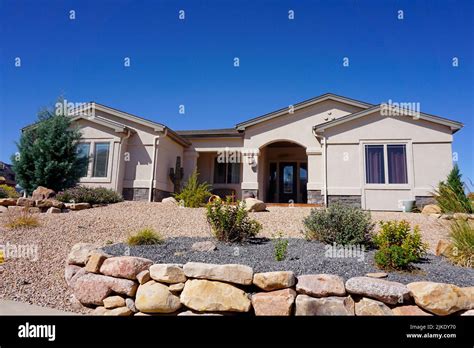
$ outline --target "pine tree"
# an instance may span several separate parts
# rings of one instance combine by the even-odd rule
[[[71,122],[68,116],[60,113],[45,109],[38,114],[38,123],[27,129],[22,134],[20,140],[17,144],[18,154],[12,157],[13,169],[16,174],[17,181],[30,195],[37,186],[45,186],[57,192],[76,185],[82,175],[88,162],[87,158],[77,156],[77,143],[81,136],[79,130],[71,128]]]
[[[462,181],[462,176],[460,172],[459,168],[456,163],[453,168],[449,174],[445,183],[442,184],[446,185],[455,195],[459,203],[464,209],[467,212],[472,212],[472,207],[470,201],[467,196],[464,189],[464,185]]]

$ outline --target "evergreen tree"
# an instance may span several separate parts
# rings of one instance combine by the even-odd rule
[[[76,185],[88,163],[88,158],[77,156],[77,143],[81,136],[78,130],[72,128],[70,118],[62,112],[56,112],[46,109],[38,113],[38,122],[23,132],[17,145],[19,154],[12,156],[13,168],[18,183],[30,194],[38,186],[44,186],[52,189],[57,192]]]
[[[460,172],[459,168],[456,163],[448,176],[446,182],[442,182],[441,184],[447,187],[455,196],[457,201],[463,208],[463,210],[469,213],[472,212],[472,206],[469,199],[466,194],[464,189],[464,185],[462,181],[462,176]]]

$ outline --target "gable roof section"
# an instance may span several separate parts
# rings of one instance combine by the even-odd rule
[[[168,127],[160,123],[155,122],[132,114],[94,102],[89,102],[86,107],[81,107],[77,109],[77,112],[83,112],[87,114],[87,110],[91,109],[91,108],[111,114],[122,119],[137,123],[150,128],[157,132],[166,132],[172,139],[178,143],[183,146],[187,146],[191,145],[190,142],[185,139]],[[105,117],[95,116],[92,118],[85,118],[89,120],[99,118],[105,121]],[[117,123],[113,121],[106,119],[111,123]]]
[[[332,100],[340,102],[346,104],[359,107],[364,109],[368,109],[374,105],[349,98],[341,96],[331,93],[327,93],[317,97],[306,100],[297,104],[293,105],[295,111],[328,100]],[[285,115],[289,113],[288,106],[270,113],[262,115],[240,123],[236,125],[237,130],[244,130],[248,127],[277,117]]]
[[[71,121],[77,121],[82,119],[97,124],[104,126],[115,131],[119,133],[124,132],[128,129],[125,125],[109,120],[108,119],[96,116],[92,117],[88,117],[85,115],[79,115],[71,118]]]
[[[420,112],[421,113],[415,114],[408,110],[391,107],[394,111],[400,114],[401,113],[405,115],[435,123],[447,126],[451,129],[453,133],[454,133],[463,127],[462,123],[438,116],[433,115]],[[369,115],[382,109],[382,105],[376,105],[371,108],[347,115],[334,120],[329,121],[313,127],[316,132],[324,132],[324,130],[356,119]]]

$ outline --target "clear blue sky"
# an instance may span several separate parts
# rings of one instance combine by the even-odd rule
[[[10,162],[10,155],[15,152],[20,128],[34,121],[40,108],[54,103],[61,93],[68,100],[76,102],[94,101],[163,123],[175,130],[232,127],[238,122],[324,93],[330,92],[373,103],[391,100],[421,103],[421,111],[461,121],[466,127],[455,135],[454,148],[464,175],[474,181],[473,139],[474,95],[474,0],[455,1],[367,1],[361,0],[299,1],[178,1],[112,1],[100,0],[90,1],[0,0],[0,160]],[[233,67],[233,57],[240,57],[240,68]],[[459,67],[452,67],[452,57],[459,57]],[[295,10],[295,20],[288,20],[289,9]],[[178,20],[178,12],[185,10],[185,21]],[[404,10],[404,20],[397,19],[397,10]],[[76,20],[69,20],[69,10],[75,10]],[[123,64],[125,56],[132,60],[128,69]],[[342,59],[349,57],[350,67],[343,67]],[[186,114],[179,114],[179,104],[185,105]],[[15,57],[21,58],[21,67],[15,67]]]

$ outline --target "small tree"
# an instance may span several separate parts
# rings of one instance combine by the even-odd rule
[[[462,176],[456,163],[449,174],[446,181],[440,182],[435,192],[434,196],[438,204],[443,212],[446,213],[461,212],[472,213],[473,209],[472,205],[464,190],[464,185],[461,179]]]
[[[88,162],[88,158],[77,156],[77,143],[81,136],[79,130],[71,128],[71,122],[68,116],[63,113],[56,113],[51,110],[45,109],[38,114],[38,122],[23,132],[17,145],[19,154],[12,156],[13,167],[18,183],[30,194],[38,186],[44,186],[59,191],[75,186],[81,177]]]
[[[192,174],[189,178],[185,185],[182,189],[180,193],[174,195],[175,199],[179,202],[183,202],[185,207],[197,208],[204,204],[206,199],[211,196],[210,188],[211,186],[205,182],[200,184],[198,178],[199,174],[195,169]]]

